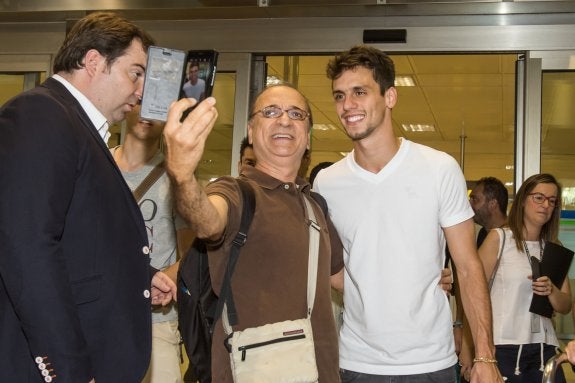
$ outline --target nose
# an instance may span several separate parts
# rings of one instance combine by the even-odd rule
[[[142,99],[143,93],[144,81],[143,77],[137,81],[136,84],[137,84],[136,89],[134,93],[137,97],[140,102]]]
[[[291,125],[292,121],[289,117],[287,111],[282,111],[282,113],[277,119],[280,124],[284,126],[286,126]]]
[[[356,105],[355,100],[354,102],[353,96],[346,96],[343,101],[342,104],[344,110],[346,110],[353,109]]]

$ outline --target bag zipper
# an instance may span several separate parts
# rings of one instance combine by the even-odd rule
[[[303,339],[307,336],[304,334],[300,334],[302,335],[298,335],[280,338],[275,339],[263,342],[256,343],[242,346],[238,347],[238,351],[242,351],[242,356],[241,360],[245,362],[246,355],[246,351],[250,349],[256,348],[269,345],[272,344],[283,342],[300,339]]]

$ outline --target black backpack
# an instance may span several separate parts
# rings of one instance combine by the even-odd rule
[[[234,239],[221,291],[218,298],[212,287],[208,263],[208,256],[205,243],[199,239],[195,239],[185,256],[180,262],[178,270],[177,287],[178,326],[189,361],[189,366],[184,377],[185,382],[211,383],[211,348],[214,325],[222,314],[224,303],[227,303],[228,318],[231,324],[237,324],[237,318],[231,290],[231,276],[241,248],[247,239],[247,235],[255,210],[255,198],[253,189],[249,183],[236,178],[242,194],[243,208],[239,231]]]

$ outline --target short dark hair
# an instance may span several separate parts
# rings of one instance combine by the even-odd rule
[[[117,14],[109,12],[95,12],[79,20],[69,32],[55,57],[53,68],[54,73],[63,72],[71,72],[84,66],[83,60],[88,50],[95,49],[105,58],[108,66],[112,65],[117,58],[123,55],[135,39],[140,40],[145,51],[154,43],[153,38],[144,30]]]
[[[499,209],[504,216],[508,215],[507,214],[508,196],[508,190],[500,180],[494,177],[483,177],[477,182],[476,187],[482,185],[483,187],[483,194],[487,201],[494,200],[498,203]]]
[[[253,146],[249,141],[248,137],[247,136],[242,139],[240,147],[240,160],[244,155],[244,151],[245,153],[246,148],[253,148]]]
[[[332,81],[340,77],[343,72],[347,70],[351,70],[358,67],[363,67],[371,70],[375,81],[379,84],[381,95],[384,95],[387,89],[394,86],[395,78],[395,72],[394,63],[388,55],[378,49],[365,45],[357,45],[346,51],[339,54],[328,63],[326,69],[327,77]]]

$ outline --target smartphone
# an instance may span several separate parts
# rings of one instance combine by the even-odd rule
[[[211,96],[214,84],[217,68],[217,64],[218,52],[214,50],[191,50],[187,52],[186,67],[186,77],[182,87],[180,96],[197,99],[198,103],[207,97]],[[182,121],[193,108],[193,107],[185,111],[182,117]]]
[[[140,114],[141,118],[166,121],[169,105],[180,97],[184,75],[187,53],[184,51],[154,46],[148,47],[148,56]]]

